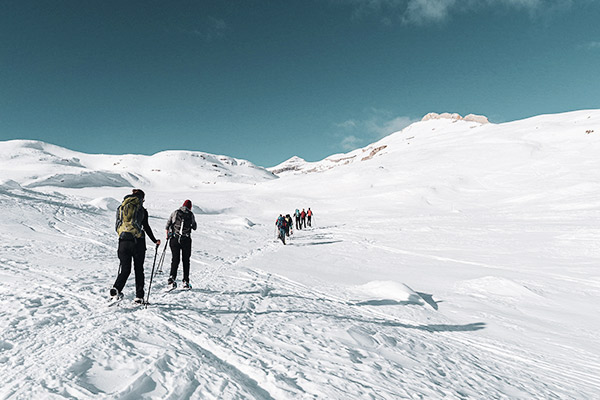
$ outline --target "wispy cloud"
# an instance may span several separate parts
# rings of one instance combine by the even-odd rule
[[[359,138],[353,135],[349,135],[349,136],[344,137],[340,143],[343,150],[348,151],[355,149],[360,146],[361,142],[363,141]]]
[[[225,20],[210,16],[200,21],[197,21],[193,28],[186,29],[182,29],[185,33],[191,34],[200,38],[208,42],[214,41],[214,40],[224,36],[229,29],[229,25],[227,24]]]
[[[423,24],[429,22],[438,22],[446,20],[455,6],[456,4],[456,0],[409,0],[401,21],[405,23]]]
[[[368,15],[377,15],[383,23],[388,24],[398,21],[407,25],[421,25],[444,22],[456,15],[479,10],[483,8],[501,7],[527,13],[534,18],[542,14],[571,7],[575,0],[327,0],[339,4],[353,6],[353,17],[364,17]],[[584,1],[596,1],[594,0],[580,0]]]
[[[399,131],[403,129],[415,121],[414,121],[407,117],[397,117],[390,120],[384,120],[380,121],[372,120],[367,123],[367,126],[370,131],[377,135],[377,139],[381,138],[395,132]]]
[[[371,109],[367,112],[368,116],[364,119],[352,119],[335,124],[337,131],[337,135],[341,137],[340,145],[344,151],[352,150],[378,140],[390,134],[403,129],[415,121],[406,116],[394,117],[393,114],[385,110]]]
[[[589,42],[579,46],[581,48],[589,50],[600,50],[600,41],[592,41],[590,42]]]

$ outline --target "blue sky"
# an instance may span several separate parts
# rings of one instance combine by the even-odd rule
[[[150,154],[169,149],[194,150],[243,158],[263,166],[272,166],[296,154],[310,161],[363,146],[397,130],[433,111],[484,114],[493,122],[505,122],[535,115],[600,107],[600,0],[275,0],[165,1],[56,0],[52,1],[0,0],[0,139],[37,139],[87,153]]]

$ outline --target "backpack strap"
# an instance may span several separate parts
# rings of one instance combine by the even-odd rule
[[[181,237],[183,232],[184,222],[183,212],[179,211],[178,210],[178,214],[180,217],[180,221],[181,221],[180,225],[179,236]]]

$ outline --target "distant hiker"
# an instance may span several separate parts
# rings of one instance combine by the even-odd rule
[[[306,227],[306,213],[304,209],[303,209],[300,215],[301,219],[301,227],[307,228]]]
[[[172,253],[172,258],[170,274],[168,281],[168,289],[172,289],[176,287],[176,280],[178,267],[181,259],[183,266],[183,288],[187,289],[191,288],[189,281],[190,261],[192,240],[190,231],[198,229],[193,212],[191,211],[192,202],[186,199],[182,206],[172,213],[166,225],[167,237],[170,241],[169,245]]]
[[[300,224],[301,222],[300,217],[301,219],[300,212],[298,209],[296,209],[294,214],[295,218],[296,228],[297,230],[301,229],[301,225]]]
[[[288,213],[285,217],[286,225],[286,236],[290,237],[290,234],[293,234],[292,229],[292,218]]]
[[[286,222],[284,217],[280,214],[276,221],[276,225],[278,229],[279,233],[278,232],[278,237],[282,242],[285,246],[286,226]]]
[[[306,214],[307,216],[307,223],[310,228],[312,226],[311,222],[313,213],[312,212],[310,208],[309,207]]]
[[[140,304],[144,302],[144,274],[143,265],[146,249],[146,245],[145,234],[159,247],[161,241],[156,239],[148,223],[148,212],[143,206],[145,194],[141,189],[133,189],[132,194],[124,197],[123,201],[117,210],[116,217],[116,230],[119,235],[118,256],[120,263],[120,268],[119,273],[113,286],[110,290],[110,294],[113,298],[118,299],[122,297],[122,291],[131,272],[132,260],[134,266],[136,289],[136,297],[134,301]]]

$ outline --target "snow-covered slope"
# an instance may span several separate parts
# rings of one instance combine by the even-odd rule
[[[525,204],[561,209],[581,206],[580,202],[588,203],[596,195],[598,188],[595,168],[597,164],[595,153],[600,137],[598,110],[592,110],[536,117],[504,124],[490,124],[454,119],[430,119],[416,123],[364,148],[342,155],[329,157],[321,162],[301,164],[298,160],[295,173],[279,173],[289,180],[295,181],[299,191],[308,191],[317,198],[333,193],[341,198],[338,207],[344,203],[343,199],[350,199],[349,209],[357,197],[371,197],[372,206],[384,207],[390,201],[403,208],[429,206],[447,211],[460,211],[461,207],[490,206],[500,204],[504,206]],[[308,180],[301,177],[306,174],[312,175]]]
[[[109,186],[116,187],[151,186],[180,188],[186,189],[219,182],[253,183],[276,178],[271,173],[244,160],[198,152],[184,151],[164,151],[151,156],[133,155],[93,155],[76,152],[57,146],[37,141],[21,140],[0,142],[0,167],[9,178],[29,188],[44,186],[71,188],[100,187]]]
[[[387,149],[389,139],[402,134],[403,130],[392,134],[383,140],[345,154],[338,154],[330,156],[319,162],[307,162],[302,158],[295,156],[274,167],[268,168],[268,170],[279,176],[282,175],[321,172],[326,171],[341,166],[359,162],[367,161],[382,154],[388,153],[391,149]],[[435,120],[455,123],[459,121],[467,123],[472,127],[489,123],[488,117],[470,114],[463,118],[457,113],[430,113],[423,117],[422,122]],[[417,124],[411,127],[419,129]]]
[[[196,186],[153,178],[152,168],[167,176],[191,165],[196,158],[161,157],[123,156],[89,156],[36,143],[55,158],[40,161],[40,152],[31,156],[37,166],[24,162],[23,143],[1,142],[0,213],[0,399],[52,398],[255,399],[441,399],[593,399],[600,393],[600,314],[600,228],[600,109],[531,118],[506,124],[483,124],[465,120],[435,119],[420,122],[353,153],[353,161],[318,173],[282,174],[280,179],[256,179],[256,185],[217,184]],[[98,181],[131,172],[145,191],[152,229],[161,239],[167,216],[187,198],[193,201],[199,228],[194,232],[191,277],[194,290],[164,293],[170,260],[168,249],[162,273],[154,276],[148,309],[133,306],[134,278],[130,277],[121,307],[106,307],[107,294],[118,270],[113,212],[130,187],[82,185],[67,179],[58,186],[35,186],[46,177],[79,170],[98,173]],[[286,247],[274,239],[276,215],[310,207],[314,212],[313,226],[293,232]],[[161,256],[148,241],[145,269],[148,284],[155,254]]]

